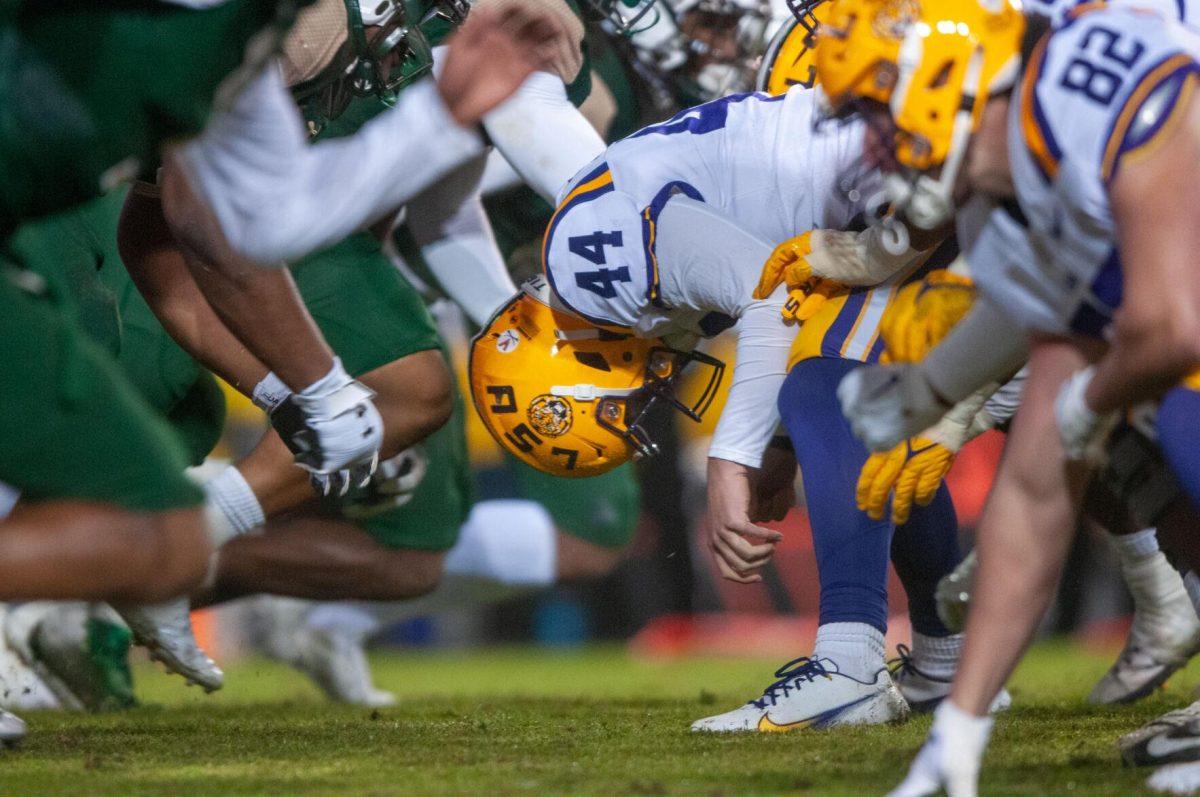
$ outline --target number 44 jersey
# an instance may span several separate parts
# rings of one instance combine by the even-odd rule
[[[1038,42],[1030,55],[1010,107],[1007,140],[1018,202],[993,211],[977,237],[961,227],[968,214],[960,214],[960,241],[968,242],[967,258],[982,290],[1029,328],[1052,332],[1102,336],[1122,298],[1122,272],[1109,196],[1110,185],[1121,168],[1159,147],[1182,116],[1182,111],[1200,81],[1200,39],[1194,29],[1162,14],[1125,5],[1093,4],[1075,9]]]
[[[738,94],[697,106],[615,143],[584,169],[560,192],[560,204],[548,227],[543,246],[544,268],[556,295],[575,313],[601,325],[633,328],[639,335],[654,336],[676,332],[709,336],[732,323],[750,303],[763,263],[760,252],[748,252],[744,262],[713,264],[697,258],[675,259],[656,242],[658,216],[673,197],[682,196],[701,202],[770,247],[813,228],[843,229],[861,208],[862,200],[878,190],[878,175],[861,168],[863,130],[860,122],[816,122],[818,91],[797,87],[782,95]],[[846,190],[838,190],[839,179],[857,172],[864,175]],[[697,237],[714,231],[696,229]]]

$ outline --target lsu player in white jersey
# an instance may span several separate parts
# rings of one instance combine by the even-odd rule
[[[890,549],[902,566],[911,604],[932,608],[933,584],[959,561],[954,520],[947,494],[931,523],[913,523],[892,542],[892,524],[860,524],[854,498],[854,483],[867,454],[840,417],[834,394],[837,379],[804,376],[812,403],[788,402],[793,412],[787,436],[778,433],[777,397],[787,375],[795,329],[779,323],[787,292],[780,290],[755,300],[751,295],[776,242],[789,239],[799,230],[847,227],[881,187],[877,173],[864,169],[858,181],[837,191],[837,178],[858,162],[864,128],[856,123],[814,126],[818,93],[799,86],[780,96],[742,93],[695,107],[612,145],[565,187],[543,243],[546,280],[534,280],[498,312],[473,343],[470,371],[473,399],[485,423],[503,447],[533,466],[562,475],[589,476],[655,449],[641,422],[653,405],[671,404],[696,418],[710,403],[721,365],[693,349],[699,340],[738,325],[737,361],[730,393],[709,452],[709,541],[722,575],[740,583],[756,582],[780,535],[755,523],[781,517],[792,501],[795,459],[801,459],[823,586],[821,630],[813,654],[784,667],[762,696],[733,711],[695,723],[695,731],[781,730],[901,719],[909,709],[884,664],[883,635],[886,625],[886,567]],[[817,331],[835,350],[815,358],[838,375],[878,355],[874,330],[890,287],[875,301],[869,288],[831,308],[833,319]],[[690,360],[712,369],[701,396],[688,401],[673,392],[679,371]],[[920,703],[934,703],[944,695],[950,678],[935,685],[913,676]],[[959,639],[935,651],[952,674]],[[938,625],[929,636],[935,648],[947,632]],[[893,259],[911,263],[916,253],[904,252]],[[825,482],[839,482],[837,491],[820,489]]]
[[[1005,457],[979,529],[980,568],[962,668],[908,777],[894,793],[973,795],[991,724],[985,710],[1016,664],[1051,596],[1065,554],[1092,452],[1114,411],[1163,394],[1200,364],[1200,285],[1189,272],[1197,235],[1200,108],[1193,96],[1200,42],[1186,27],[1151,9],[1083,6],[1049,29],[1006,3],[836,2],[824,39],[866,42],[853,60],[818,62],[819,79],[837,83],[833,106],[858,111],[877,132],[894,172],[890,196],[929,229],[947,223],[959,205],[958,233],[985,299],[922,365],[860,373],[843,383],[839,395],[856,430],[872,447],[883,448],[940,415],[946,405],[1013,368],[1029,346],[1029,376]]]

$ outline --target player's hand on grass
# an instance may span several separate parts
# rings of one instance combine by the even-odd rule
[[[330,373],[314,384],[285,398],[268,416],[273,427],[293,454],[296,464],[308,471],[315,489],[323,496],[343,496],[353,487],[363,487],[368,483],[378,464],[378,453],[383,437],[383,421],[371,400],[375,393],[346,373],[339,358]]]
[[[777,521],[783,520],[790,508],[796,504],[795,482],[797,463],[791,447],[783,448],[772,445],[767,448],[760,468],[753,474],[752,483],[753,490],[750,520],[754,522]]]
[[[922,437],[907,438],[889,451],[873,453],[863,465],[856,489],[856,502],[859,509],[875,520],[882,520],[890,495],[892,498],[892,522],[900,526],[908,521],[913,505],[925,506],[932,502],[945,476],[954,462],[955,453],[943,445]]]
[[[768,563],[782,534],[753,524],[749,517],[753,470],[741,464],[717,458],[710,458],[708,469],[708,518],[709,543],[721,574],[726,579],[740,583],[754,583],[763,579],[756,571]]]
[[[902,783],[889,793],[886,797],[924,797],[944,791],[948,797],[977,797],[980,768],[992,726],[991,717],[977,717],[957,709],[950,700],[944,700],[936,711],[934,723],[927,738]]]
[[[503,11],[486,7],[474,9],[464,24],[448,39],[445,63],[437,82],[439,92],[449,112],[460,125],[467,127],[477,124],[484,116],[509,97],[532,72],[546,68],[561,32],[551,17],[511,6]]]

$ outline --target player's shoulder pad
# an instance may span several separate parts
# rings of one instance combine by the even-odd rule
[[[1200,43],[1195,34],[1168,16],[1128,6],[1082,5],[1051,31],[1032,50],[1020,88],[1021,132],[1043,173],[1053,179],[1064,156],[1083,160],[1090,170],[1098,168],[1104,181],[1110,180],[1122,155],[1151,143],[1195,79]]]

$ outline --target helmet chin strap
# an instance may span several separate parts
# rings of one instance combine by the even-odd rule
[[[550,394],[554,396],[572,398],[578,401],[592,401],[603,398],[622,398],[631,396],[639,392],[643,388],[601,388],[593,384],[580,383],[573,385],[555,385],[550,387]]]
[[[900,174],[889,175],[885,182],[885,190],[896,207],[903,209],[904,218],[919,229],[932,230],[949,220],[954,214],[953,190],[966,155],[972,132],[974,108],[978,98],[985,53],[981,47],[977,47],[970,58],[963,78],[962,99],[955,115],[950,144],[939,177],[935,179],[925,174],[920,174],[911,180]]]

